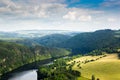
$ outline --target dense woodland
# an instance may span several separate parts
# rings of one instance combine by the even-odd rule
[[[58,59],[56,60],[55,60],[53,64],[49,65],[41,66],[38,71],[38,80],[76,80],[78,76],[79,78],[81,76],[81,73],[78,71],[72,70],[70,65],[69,67],[66,63],[67,59]]]
[[[59,45],[60,47],[69,48],[73,50],[71,51],[75,54],[79,54],[80,53],[82,54],[90,52],[94,50],[98,49],[102,50],[106,48],[108,49],[108,47],[110,51],[112,49],[119,48],[120,46],[120,33],[119,33],[120,31],[115,31],[107,29],[108,30],[101,30],[93,32],[82,33],[75,36],[69,39],[62,44]]]

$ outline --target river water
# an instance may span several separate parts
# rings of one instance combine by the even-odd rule
[[[27,70],[19,72],[11,73],[12,77],[11,77],[7,80],[37,80],[37,69],[32,69],[34,70]],[[52,62],[50,62],[48,63],[42,65],[50,65],[54,63]]]
[[[4,76],[9,78],[5,79],[2,80],[37,80],[37,67],[36,69],[24,70],[25,67],[27,68],[28,66],[32,66],[33,64],[25,66],[22,67],[23,68],[22,71],[18,72],[16,72],[16,71],[9,74],[10,75],[12,76],[10,77],[6,76]],[[45,60],[39,61],[38,64],[41,65],[49,65],[53,64],[53,61],[55,60],[51,59],[47,59]],[[64,58],[63,56],[62,58]],[[65,56],[65,58],[66,58],[66,57]]]
[[[11,74],[14,76],[8,79],[9,80],[37,80],[37,72],[36,71],[38,70],[27,70],[29,71],[18,72],[20,73],[15,73]]]

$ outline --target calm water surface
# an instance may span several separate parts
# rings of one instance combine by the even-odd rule
[[[34,70],[28,70],[20,72],[12,73],[12,77],[11,77],[7,80],[37,80],[37,71],[36,73],[37,69],[32,69]],[[49,60],[43,60],[43,62],[39,62],[40,65],[49,65],[53,64],[53,60],[51,59]],[[69,58],[67,57],[62,57],[65,58]]]
[[[30,71],[25,71],[17,73],[13,73],[13,77],[12,77],[9,79],[7,80],[37,80],[37,72],[36,71],[38,70],[28,70]]]

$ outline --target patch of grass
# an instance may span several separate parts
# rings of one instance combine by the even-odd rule
[[[99,55],[101,56],[85,56],[74,59],[68,62],[67,64],[70,64],[75,61],[77,62],[81,61],[79,62],[84,62],[86,60],[96,60],[98,58],[102,57],[104,55]]]
[[[81,75],[87,78],[91,79],[91,76],[94,75],[95,77],[100,79],[101,80],[120,80],[120,61],[117,56],[117,54],[110,54],[108,55],[106,56],[108,57],[104,57],[98,60],[86,63],[87,64],[81,64],[81,68],[82,67],[80,70],[77,66],[78,63],[76,63],[73,67],[74,70],[77,70],[81,72],[83,74]],[[89,56],[85,57],[88,58],[88,57]],[[80,58],[79,59],[80,61]]]
[[[90,79],[82,77],[78,77],[77,80],[90,80]]]

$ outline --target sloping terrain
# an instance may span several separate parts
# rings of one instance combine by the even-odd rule
[[[108,30],[100,30],[93,32],[88,32],[79,34],[71,38],[64,42],[59,45],[58,46],[66,48],[69,48],[73,50],[71,51],[75,54],[77,54],[81,53],[81,54],[90,52],[97,49],[102,49],[100,50],[107,48],[109,49],[109,51],[114,48],[116,48],[120,47],[120,38],[118,37],[120,34],[118,32],[120,31],[116,31],[107,29]]]
[[[120,73],[120,61],[117,56],[117,54],[108,54],[107,56],[99,59],[95,61],[89,62],[85,64],[81,64],[81,70],[78,66],[77,68],[78,63],[76,63],[73,67],[74,70],[77,70],[81,72],[83,74],[81,75],[87,78],[91,79],[92,74],[93,76],[94,74],[95,78],[99,78],[101,80],[120,80],[120,75],[119,77]],[[82,58],[79,58],[74,61],[79,60],[81,60],[79,61],[83,60],[83,56]],[[84,56],[84,60],[86,58],[87,59],[91,59],[87,57],[89,56],[85,57]],[[97,59],[99,57],[97,56],[96,56]],[[95,59],[95,56],[94,58],[93,59]],[[91,58],[92,60],[92,56]]]
[[[36,60],[41,60],[55,57],[59,57],[67,55],[71,54],[70,53],[70,51],[66,50],[67,49],[53,48],[49,48],[41,46],[28,47],[23,45],[10,42],[8,42],[0,41],[0,75],[2,75],[2,74],[12,70],[25,64],[33,62]]]

